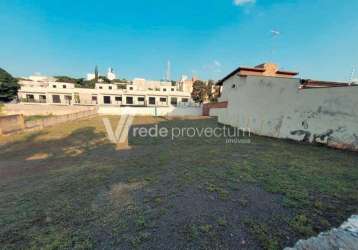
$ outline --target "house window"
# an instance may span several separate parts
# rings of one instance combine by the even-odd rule
[[[233,83],[232,88],[236,88],[236,84],[234,84]]]
[[[155,88],[155,91],[160,91],[160,88]]]
[[[165,88],[163,88],[163,92],[166,92],[168,90]]]
[[[175,91],[175,89],[173,88],[171,88],[171,91]]]
[[[138,97],[138,102],[144,102],[145,98],[143,97]]]
[[[107,87],[110,89],[108,90],[112,90],[112,86]]]
[[[109,96],[104,96],[103,98],[104,104],[111,104],[111,97]]]
[[[160,102],[166,102],[167,100],[167,98],[160,98]]]
[[[52,85],[53,88],[57,88],[57,86],[56,85]]]
[[[133,87],[129,87],[129,90],[133,90]]]
[[[176,97],[172,97],[171,100],[171,105],[176,106],[177,104],[177,98]]]
[[[97,96],[92,96],[92,103],[93,101],[96,105],[97,103]]]
[[[61,103],[61,100],[59,95],[52,95],[52,99],[53,103]]]
[[[122,97],[120,96],[116,96],[115,99],[115,101],[120,102],[122,101]]]
[[[99,89],[103,89],[103,87],[101,86],[99,86]]]
[[[65,85],[62,86],[64,89],[68,87]]]
[[[133,97],[126,97],[126,104],[133,104]]]
[[[149,104],[151,105],[155,105],[156,103],[156,98],[154,97],[149,97]]]
[[[39,99],[40,103],[46,103],[46,95],[39,95]]]
[[[182,102],[185,103],[187,103],[189,101],[188,98],[182,98]]]
[[[72,98],[72,96],[66,95],[65,94],[65,99],[66,103],[71,104]]]
[[[34,95],[31,94],[27,94],[26,97],[27,101],[30,102],[34,102]]]

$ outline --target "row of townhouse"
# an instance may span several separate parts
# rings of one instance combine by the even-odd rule
[[[110,84],[102,83],[97,83],[94,89],[84,88],[75,88],[74,83],[54,82],[49,82],[45,84],[23,83],[18,93],[19,101],[25,103],[44,103],[60,105],[109,105],[132,106],[179,106],[192,106],[191,94],[186,92],[178,91],[177,88],[169,85],[159,86],[156,88],[144,90],[139,88],[135,85]]]

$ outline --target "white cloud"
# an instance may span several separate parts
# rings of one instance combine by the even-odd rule
[[[204,71],[209,73],[215,76],[221,73],[222,72],[221,67],[222,69],[222,66],[221,62],[217,60],[213,60],[210,64],[204,65],[203,68]]]
[[[213,60],[215,61],[213,62],[215,66],[220,67],[221,67],[221,63],[217,60]]]
[[[234,4],[237,6],[240,6],[251,3],[253,4],[256,3],[256,0],[234,0]]]

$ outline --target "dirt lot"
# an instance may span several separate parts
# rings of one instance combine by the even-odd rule
[[[159,138],[130,138],[130,149],[121,149],[107,140],[101,117],[73,122],[36,132],[7,137],[0,137],[0,248],[86,249],[90,248],[105,249],[155,248],[160,249],[279,249],[286,246],[291,246],[298,240],[339,225],[353,213],[358,213],[358,154],[298,143],[254,136],[249,144],[227,143],[221,138],[194,138],[184,137],[174,140]],[[151,127],[155,123],[168,128],[179,127],[193,127],[202,128],[219,126],[215,119],[197,119],[136,118],[135,126]],[[117,122],[118,118],[111,117],[112,122]]]

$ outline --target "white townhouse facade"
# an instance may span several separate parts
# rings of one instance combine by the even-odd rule
[[[21,87],[18,92],[18,97],[21,103],[44,103],[58,105],[106,105],[129,106],[160,106],[164,107],[169,106],[190,106],[193,104],[190,92],[179,91],[176,86],[172,86],[170,82],[151,81],[148,87],[143,81],[137,84],[134,80],[132,84],[110,83],[96,83],[94,89],[86,88],[76,88],[75,84],[62,82],[51,81],[47,82],[25,81],[20,82]]]

